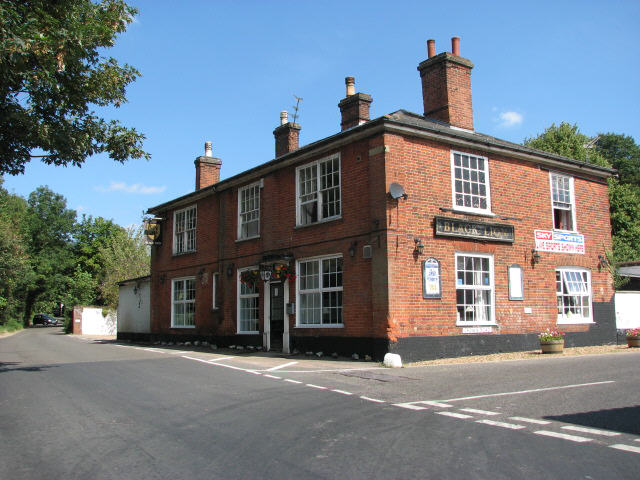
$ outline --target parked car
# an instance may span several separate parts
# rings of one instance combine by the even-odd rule
[[[57,319],[47,314],[40,313],[35,315],[32,322],[33,325],[56,326],[61,324]]]

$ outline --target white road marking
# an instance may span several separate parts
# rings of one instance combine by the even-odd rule
[[[543,425],[547,425],[551,423],[550,421],[541,420],[537,419],[533,419],[524,417],[519,417],[515,416],[517,417],[509,417],[510,420],[513,420],[528,423]]]
[[[477,420],[476,423],[480,423],[509,429],[517,430],[526,428],[525,426],[521,425],[503,422],[499,422],[485,419],[481,420]]]
[[[492,397],[523,394],[539,392],[565,389],[582,387],[599,385],[615,383],[615,381],[602,381],[600,382],[595,382],[580,384],[569,385],[534,389],[518,391],[491,394],[462,397],[452,399],[442,400],[442,402],[451,402],[483,398]]]
[[[496,415],[500,415],[500,413],[499,412],[495,412],[470,408],[463,408],[459,410],[469,413],[474,413],[484,415],[492,416]]]
[[[194,357],[184,355],[180,357],[183,358],[200,362],[205,363],[211,366],[215,366],[227,368],[254,374],[260,375],[262,374],[256,371],[230,365],[212,362],[210,360],[206,360]]]
[[[266,371],[273,371],[281,369],[298,363],[297,361],[293,361],[291,362],[290,362],[280,365],[264,370]]]
[[[427,408],[428,407],[424,407],[410,403],[396,403],[398,404],[393,404],[393,406],[413,410],[426,410]]]
[[[268,374],[264,374],[264,377],[275,379],[280,379],[283,377],[280,377]]]
[[[303,382],[291,379],[284,379],[285,383],[286,382],[297,384],[302,384]]]
[[[165,352],[161,350],[154,348],[146,348],[143,350],[158,353],[165,354]]]
[[[580,443],[593,441],[592,439],[584,437],[572,435],[565,434],[551,431],[540,430],[534,432],[535,434],[547,436],[562,439]]]
[[[443,411],[441,412],[436,412],[436,414],[452,417],[454,418],[465,419],[474,418],[470,415],[468,415],[455,412]]]
[[[364,396],[360,396],[359,398],[363,400],[372,402],[377,403],[386,403],[385,401]]]
[[[326,387],[320,386],[312,384],[306,384],[306,386],[317,389],[325,390],[328,388]]]
[[[243,370],[245,371],[252,374],[257,375],[262,375],[262,373],[254,370],[245,369],[247,370]]]
[[[611,448],[636,453],[640,453],[640,447],[622,444],[616,444],[608,446]]]
[[[349,395],[347,396],[353,395],[353,393],[337,389],[332,389],[331,391],[345,395]]]
[[[453,406],[451,405],[436,401],[422,401],[418,402],[411,402],[415,404],[419,403],[431,406],[442,408],[449,408]]]
[[[574,426],[563,426],[562,429],[570,430],[579,432],[592,434],[596,435],[611,436],[609,437],[621,435],[620,433],[590,428]]]
[[[168,353],[172,355],[176,355],[188,353],[192,353],[188,351],[170,351],[166,353]]]
[[[236,357],[230,356],[226,356],[228,357],[224,357],[216,358],[208,360],[210,363],[214,363],[219,361],[231,359]]]

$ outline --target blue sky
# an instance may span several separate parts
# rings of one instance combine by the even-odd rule
[[[345,96],[344,77],[355,76],[357,91],[373,95],[372,119],[400,109],[422,113],[421,83],[416,66],[427,57],[426,40],[435,38],[437,53],[451,50],[451,36],[461,37],[461,55],[474,63],[472,78],[475,130],[518,143],[542,132],[554,122],[576,123],[587,136],[602,132],[625,133],[640,143],[640,1],[538,1],[532,2],[459,0],[450,2],[398,1],[206,1],[130,0],[141,12],[108,54],[139,69],[143,75],[128,90],[129,103],[120,108],[100,111],[146,134],[145,148],[153,160],[133,160],[121,165],[101,155],[88,159],[83,167],[49,167],[35,161],[28,165],[24,176],[5,176],[5,188],[24,197],[42,184],[67,197],[69,207],[81,213],[112,219],[123,227],[140,223],[144,210],[194,190],[194,158],[203,154],[205,140],[213,141],[215,156],[223,159],[221,178],[226,178],[274,158],[273,130],[279,123],[279,112],[295,105],[294,94],[303,98],[298,121],[302,127],[300,141],[302,146],[340,131],[339,101]]]

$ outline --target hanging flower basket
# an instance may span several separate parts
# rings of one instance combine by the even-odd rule
[[[240,279],[241,282],[252,287],[258,284],[260,277],[259,271],[255,270],[246,270],[241,272]]]
[[[278,264],[274,266],[273,275],[272,279],[278,279],[283,281],[290,280],[295,280],[296,277],[291,266],[284,264]]]

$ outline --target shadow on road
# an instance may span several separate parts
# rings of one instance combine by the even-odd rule
[[[627,407],[572,414],[544,417],[545,419],[558,421],[583,426],[607,430],[636,435],[640,435],[640,406],[634,406],[632,407]]]
[[[18,362],[0,362],[0,373],[11,371],[37,372],[45,371],[49,369],[58,366],[56,365],[42,365],[38,366],[18,367],[13,367],[22,363]]]

